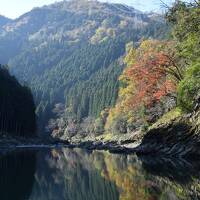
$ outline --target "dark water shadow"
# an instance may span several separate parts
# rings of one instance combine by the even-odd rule
[[[36,156],[35,152],[28,152],[20,151],[18,152],[12,152],[5,155],[0,155],[0,199],[3,200],[24,200],[28,199],[31,193],[34,181],[34,176],[36,169]]]
[[[142,162],[142,166],[147,173],[164,178],[168,178],[171,181],[176,182],[182,185],[188,184],[192,182],[194,178],[200,180],[200,160],[190,160],[174,158],[151,157],[149,156],[140,156],[139,158]]]

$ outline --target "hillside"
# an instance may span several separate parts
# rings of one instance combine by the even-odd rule
[[[36,125],[35,106],[34,104],[32,95],[29,89],[30,88],[24,87],[26,86],[21,86],[15,78],[15,77],[11,76],[6,68],[0,65],[0,121],[0,133],[6,133],[13,136],[30,136],[34,135],[34,134],[36,130]]]
[[[124,58],[125,67],[119,79],[120,83],[118,98],[115,105],[100,116],[99,119],[104,126],[103,134],[99,133],[96,128],[97,123],[88,123],[86,127],[88,130],[84,136],[80,135],[70,135],[64,134],[64,139],[66,139],[76,146],[86,148],[90,150],[97,149],[106,149],[116,153],[136,153],[139,155],[149,154],[157,157],[161,156],[168,157],[179,157],[196,160],[200,154],[199,148],[200,118],[200,51],[199,47],[200,37],[200,4],[195,1],[189,4],[180,1],[176,1],[166,14],[166,19],[172,27],[170,39],[159,40],[151,39],[141,41],[140,45],[130,49]],[[68,133],[66,128],[64,133]]]
[[[1,28],[6,24],[12,21],[12,20],[8,18],[1,15],[0,16],[0,28]]]
[[[78,122],[89,116],[97,117],[102,110],[115,104],[119,85],[118,78],[123,70],[123,66],[121,58],[126,52],[126,43],[132,43],[136,44],[143,38],[163,38],[167,33],[168,28],[161,16],[153,14],[145,14],[133,8],[119,4],[114,4],[102,3],[95,1],[82,1],[65,1],[40,8],[36,8],[7,24],[0,30],[0,62],[9,64],[11,72],[23,83],[27,83],[31,88],[33,92],[37,106],[37,111],[39,115],[39,123],[41,127],[46,124],[49,119],[55,117],[55,113],[51,110],[57,105],[61,103],[62,111],[56,116],[64,114],[66,119],[72,119]]]

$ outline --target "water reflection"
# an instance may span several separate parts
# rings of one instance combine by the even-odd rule
[[[12,200],[24,199],[33,200],[155,200],[159,199],[164,200],[182,200],[199,199],[200,189],[200,171],[200,163],[196,162],[192,163],[184,160],[174,160],[156,158],[138,157],[134,155],[119,155],[96,151],[92,153],[78,149],[73,150],[67,149],[54,149],[52,150],[30,151],[15,153],[2,157],[1,162],[1,194],[1,199]],[[15,181],[12,181],[17,173]],[[37,153],[37,159],[35,155]]]
[[[44,152],[40,153],[39,157],[38,168],[36,175],[36,182],[34,186],[32,195],[30,199],[33,200],[70,200],[113,200],[118,199],[119,194],[117,188],[114,183],[106,179],[102,176],[100,171],[96,169],[91,158],[92,154],[88,154],[80,150],[75,151],[66,149],[67,150],[53,150],[50,152]]]
[[[32,191],[33,186],[34,182],[34,176],[36,169],[36,157],[34,152],[31,152],[27,153],[19,151],[20,152],[9,153],[5,155],[0,155],[0,199],[3,200],[23,200],[28,199]]]

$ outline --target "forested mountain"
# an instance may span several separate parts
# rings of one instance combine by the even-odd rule
[[[12,21],[12,20],[1,15],[0,16],[0,28],[1,28],[6,24]]]
[[[101,3],[97,1],[93,1],[73,0],[74,1],[65,1],[46,6],[40,8],[36,8],[3,26],[0,30],[0,62],[9,64],[11,72],[22,82],[26,82],[32,89],[36,102],[41,126],[47,123],[48,120],[55,115],[51,110],[58,104],[63,108],[59,115],[64,115],[68,119],[72,119],[78,122],[89,116],[97,117],[102,110],[115,104],[119,85],[118,78],[123,70],[123,65],[120,58],[125,54],[127,44],[136,44],[143,38],[164,38],[168,29],[162,17],[153,13],[147,14],[134,9],[134,8],[118,4]]]
[[[11,135],[26,136],[33,136],[36,130],[36,124],[35,107],[32,94],[31,93],[30,89],[24,86],[21,86],[15,78],[9,74],[8,69],[5,67],[0,65],[0,133],[7,133]]]
[[[177,120],[179,124],[184,123],[184,117],[186,113],[191,113],[190,119],[185,123],[185,127],[190,127],[181,132],[190,132],[191,127],[199,134],[199,122],[200,86],[200,51],[199,47],[200,41],[200,5],[199,1],[193,1],[189,4],[181,1],[176,1],[166,14],[166,19],[172,26],[171,38],[167,40],[144,40],[138,47],[130,49],[124,59],[126,66],[120,78],[121,83],[117,102],[114,108],[110,109],[106,122],[107,133],[131,133],[137,130],[149,130],[153,127],[157,127],[172,123]],[[160,131],[155,130],[155,133]],[[172,133],[177,132],[172,130]]]

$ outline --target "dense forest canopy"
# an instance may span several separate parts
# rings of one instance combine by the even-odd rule
[[[36,130],[36,125],[35,106],[32,94],[29,88],[24,86],[21,86],[16,79],[16,78],[10,75],[7,68],[4,66],[0,65],[0,134],[7,133],[10,135],[19,136],[26,136],[26,137],[34,135]]]
[[[121,85],[117,103],[114,108],[110,109],[105,128],[107,132],[120,133],[118,132],[125,133],[142,127],[146,129],[155,122],[164,114],[163,119],[172,118],[182,113],[188,113],[194,111],[196,103],[200,97],[200,23],[200,1],[195,1],[191,3],[184,3],[181,1],[176,1],[172,8],[169,9],[166,15],[166,20],[171,24],[172,28],[171,39],[165,40],[150,40],[142,41],[139,47],[130,49],[124,60],[126,67],[120,77]],[[171,110],[172,111],[166,114],[165,113]]]
[[[36,8],[15,20],[9,21],[0,27],[0,62],[10,64],[10,71],[18,77],[21,83],[27,83],[32,89],[36,104],[40,127],[50,132],[53,131],[54,136],[66,135],[71,137],[78,133],[82,135],[109,133],[128,133],[138,130],[145,130],[167,113],[188,113],[194,110],[196,101],[199,97],[200,79],[200,62],[199,1],[188,3],[177,1],[168,10],[165,17],[152,13],[143,13],[133,8],[117,4],[102,3],[95,1],[65,1],[40,8]]]
[[[131,7],[118,4],[101,3],[97,1],[63,1],[52,5],[34,9],[0,28],[0,62],[9,64],[12,73],[19,79],[21,83],[26,83],[31,87],[37,107],[37,112],[39,116],[39,123],[40,127],[46,126],[49,119],[57,117],[52,110],[60,103],[64,109],[62,113],[65,119],[65,125],[69,122],[79,123],[88,118],[96,118],[100,115],[101,111],[115,105],[119,86],[118,76],[122,73],[124,66],[122,58],[126,51],[126,44],[132,42],[135,46],[143,38],[164,38],[167,34],[169,29],[166,25],[162,16],[154,13],[143,13]]]

